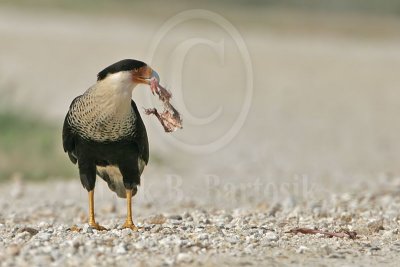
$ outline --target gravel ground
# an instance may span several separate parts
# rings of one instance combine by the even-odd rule
[[[211,208],[207,205],[200,205],[194,198],[190,205],[184,204],[163,208],[172,212],[163,212],[161,196],[153,207],[139,199],[134,206],[135,221],[140,228],[138,233],[127,229],[121,230],[120,226],[124,219],[125,206],[122,200],[115,202],[112,193],[100,197],[96,204],[97,220],[111,230],[104,232],[95,231],[86,225],[87,213],[84,190],[80,188],[79,181],[32,184],[12,183],[2,186],[0,205],[0,258],[1,266],[183,266],[241,266],[318,264],[333,266],[356,265],[370,266],[378,264],[397,265],[400,253],[399,213],[400,205],[400,179],[388,179],[375,190],[370,189],[365,193],[366,187],[356,193],[330,196],[317,202],[305,201],[294,204],[257,205],[252,208],[220,209]],[[334,232],[354,231],[358,234],[355,239],[334,237],[330,238],[321,234],[312,235],[287,233],[296,227],[301,227]],[[75,225],[83,229],[79,233],[75,229]]]
[[[399,227],[400,209],[400,146],[399,95],[400,41],[398,34],[376,39],[374,32],[390,34],[389,28],[398,31],[398,20],[389,25],[362,21],[360,28],[372,34],[360,39],[351,31],[346,34],[332,34],[326,21],[313,23],[310,28],[288,30],[282,33],[271,25],[257,29],[232,18],[232,23],[238,28],[249,50],[253,68],[254,87],[252,101],[244,124],[229,143],[208,153],[200,153],[175,144],[183,143],[196,148],[223,138],[239,115],[245,93],[241,59],[231,39],[207,23],[184,24],[168,34],[159,47],[152,64],[162,76],[162,83],[173,89],[175,104],[184,117],[184,130],[167,136],[154,118],[144,117],[150,140],[151,156],[138,196],[134,200],[134,221],[143,228],[137,233],[118,229],[125,217],[125,202],[119,199],[100,181],[96,187],[96,220],[111,230],[107,232],[98,232],[87,228],[87,196],[77,177],[70,181],[49,178],[49,182],[36,184],[16,182],[0,185],[0,261],[2,266],[47,266],[51,265],[80,266],[148,266],[172,265],[233,266],[288,265],[348,266],[397,265],[400,253]],[[156,32],[171,15],[165,15],[154,20],[149,16],[112,17],[54,12],[45,12],[0,8],[0,84],[8,101],[55,121],[60,127],[71,100],[92,84],[99,69],[111,62],[127,57],[144,58]],[[198,46],[187,59],[183,76],[184,89],[175,88],[169,57],[183,40],[198,37],[227,44],[223,69],[208,47]],[[333,232],[356,231],[357,239],[286,233],[297,226]],[[150,107],[148,90],[139,88],[133,93],[139,107]],[[222,111],[218,118],[205,125],[201,121],[218,110]],[[342,21],[339,17],[334,24],[340,28],[353,23],[352,17]],[[82,233],[68,230],[74,225],[83,228]],[[218,72],[218,79],[204,79],[212,76]],[[278,16],[285,21],[288,16]],[[189,112],[197,120],[190,119]],[[70,164],[66,155],[65,164]]]

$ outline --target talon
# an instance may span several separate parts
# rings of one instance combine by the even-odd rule
[[[135,232],[139,230],[139,228],[132,223],[134,222],[125,222],[122,227],[124,229],[128,229],[126,228],[133,230],[131,231],[135,231]]]
[[[89,223],[89,226],[94,229],[100,231],[108,231],[108,229],[102,226],[97,223]]]

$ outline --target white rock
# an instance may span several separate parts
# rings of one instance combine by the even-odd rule
[[[31,236],[30,235],[28,232],[21,232],[23,233],[19,233],[14,237],[17,239],[24,239]]]
[[[175,263],[174,262],[173,258],[168,258],[164,259],[164,261],[165,265],[170,266],[171,266]]]
[[[279,240],[279,236],[274,232],[268,232],[263,236],[269,241],[277,241]]]
[[[69,227],[66,225],[63,224],[57,227],[58,232],[59,231],[66,231]]]
[[[393,236],[393,231],[392,231],[386,230],[388,231],[384,231],[384,233],[382,235],[383,238],[388,239],[392,238]]]
[[[37,238],[43,241],[49,241],[51,237],[51,235],[52,234],[43,232],[38,234],[37,233],[36,238]]]
[[[139,241],[141,242],[138,242],[133,245],[135,249],[140,250],[144,249],[145,247],[145,243],[144,245],[143,241]]]
[[[116,249],[116,253],[119,254],[125,254],[127,251],[126,246],[123,244],[119,244]]]
[[[191,263],[193,260],[192,256],[190,254],[186,253],[180,253],[178,254],[176,259],[178,263]]]
[[[52,251],[52,247],[50,246],[46,246],[42,248],[42,251],[46,253],[50,253]]]
[[[302,254],[303,253],[309,250],[309,248],[305,246],[300,246],[296,251],[296,253]]]
[[[41,228],[48,228],[50,226],[47,222],[43,221],[41,221],[38,226]]]

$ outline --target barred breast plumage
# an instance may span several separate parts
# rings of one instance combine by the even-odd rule
[[[96,88],[92,88],[76,99],[71,106],[70,111],[67,117],[68,122],[73,130],[86,139],[101,142],[109,142],[118,141],[132,134],[134,130],[135,114],[130,107],[125,111],[117,110],[122,108],[117,105],[110,105],[104,97],[96,94]],[[110,101],[110,98],[105,98]]]

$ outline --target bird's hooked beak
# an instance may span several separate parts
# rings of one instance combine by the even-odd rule
[[[150,67],[146,65],[140,68],[136,68],[133,70],[132,71],[132,78],[133,82],[138,83],[150,85],[152,78],[155,78],[159,83],[160,79],[158,73],[155,71]]]

